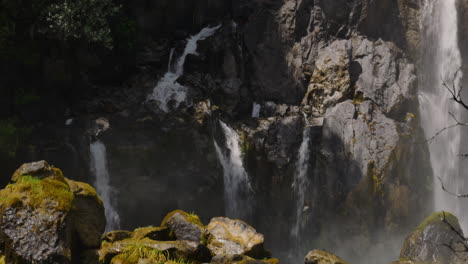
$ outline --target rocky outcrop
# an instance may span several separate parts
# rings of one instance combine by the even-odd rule
[[[86,184],[69,180],[65,178],[60,170],[49,165],[44,161],[22,165],[15,173],[10,184],[0,191],[0,242],[6,263],[71,263],[82,258],[87,251],[99,248],[101,235],[105,227],[104,209],[101,201],[93,188]]]
[[[468,256],[467,246],[463,232],[460,227],[458,220],[455,216],[447,212],[437,212],[427,218],[406,238],[400,255],[400,259],[410,261],[425,263],[432,263],[436,264],[441,263],[466,263]]]
[[[305,264],[347,264],[347,263],[331,253],[325,251],[319,250],[313,250],[308,253],[305,258]]]
[[[247,263],[258,263],[279,264],[278,259],[267,259],[270,254],[263,247],[263,236],[245,223],[238,220],[233,220],[226,218],[213,218],[209,225],[204,227],[197,215],[177,210],[168,214],[163,221],[161,227],[150,227],[138,228],[132,232],[124,231],[113,231],[104,235],[99,255],[100,262],[104,264],[133,263],[144,261],[152,263],[154,262],[177,263],[183,262],[190,263],[194,262],[227,264],[240,262]],[[204,230],[203,235],[199,230]],[[196,223],[196,227],[190,224]]]

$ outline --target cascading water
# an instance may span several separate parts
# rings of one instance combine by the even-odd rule
[[[184,71],[184,66],[187,55],[190,54],[198,55],[197,50],[197,42],[205,39],[213,35],[222,26],[220,25],[213,27],[208,27],[204,28],[197,34],[189,38],[184,51],[173,67],[172,65],[173,50],[171,50],[170,58],[168,67],[168,71],[157,84],[152,93],[148,96],[147,100],[156,100],[159,104],[159,108],[165,112],[169,112],[168,102],[173,101],[175,105],[173,106],[178,107],[183,102],[189,103],[187,100],[187,88],[181,84],[177,83],[177,79],[183,75]]]
[[[310,127],[305,127],[303,133],[302,142],[299,150],[298,157],[296,164],[296,169],[292,186],[293,191],[296,198],[296,210],[295,221],[291,231],[291,235],[292,235],[294,239],[297,239],[301,230],[303,230],[305,223],[303,216],[303,214],[306,208],[305,201],[305,195],[308,190],[309,185],[309,181],[307,177],[307,174],[309,167],[310,147],[309,149],[310,135]]]
[[[429,140],[429,147],[432,167],[434,172],[434,198],[436,210],[444,210],[452,212],[458,216],[463,229],[468,230],[468,203],[445,192],[439,181],[439,177],[446,188],[453,192],[462,193],[468,192],[464,185],[464,177],[460,172],[460,158],[461,130],[457,127],[450,128],[435,136],[441,130],[449,127],[455,123],[449,113],[453,114],[457,119],[460,117],[461,109],[459,105],[450,99],[451,95],[443,85],[443,81],[450,86],[459,87],[462,76],[460,69],[462,63],[460,51],[458,44],[458,25],[457,0],[422,0],[423,12],[421,23],[422,35],[421,43],[423,52],[421,60],[422,79],[419,94],[421,118],[421,122],[426,138],[434,140]]]
[[[254,102],[252,106],[252,118],[258,118],[260,117],[261,105],[257,103]]]
[[[218,158],[223,168],[224,180],[224,199],[226,216],[230,217],[239,218],[245,220],[249,220],[252,209],[252,200],[251,200],[253,191],[251,185],[248,175],[243,165],[242,154],[240,146],[240,139],[236,131],[229,127],[224,122],[220,121],[220,125],[225,135],[225,151],[214,141],[215,146]]]
[[[107,166],[106,151],[106,147],[101,141],[97,140],[92,142],[90,146],[91,160],[91,170],[95,177],[95,187],[104,204],[106,220],[106,231],[116,230],[119,229],[120,223],[120,219],[118,214],[115,208],[112,196],[113,191],[109,183],[109,174]]]

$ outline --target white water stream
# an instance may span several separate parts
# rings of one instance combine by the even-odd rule
[[[443,85],[444,81],[447,85],[459,87],[463,74],[459,70],[462,64],[458,38],[458,21],[457,0],[422,0],[423,13],[421,22],[422,36],[421,47],[423,51],[421,67],[422,77],[419,96],[420,104],[421,122],[426,138],[430,139],[443,129],[456,123],[449,113],[460,119],[462,108],[450,99],[451,95]],[[443,191],[439,178],[450,191],[460,193],[467,193],[468,191],[465,187],[465,174],[460,169],[460,157],[461,131],[458,126],[445,131],[429,142],[430,158],[434,174],[434,193],[435,209],[449,211],[457,215],[464,230],[468,230],[468,201],[453,196]]]
[[[96,189],[104,204],[106,220],[106,231],[116,230],[120,228],[120,219],[118,214],[115,208],[113,197],[113,191],[110,185],[110,179],[108,170],[107,165],[107,160],[106,147],[101,141],[97,140],[90,144],[91,164],[91,171],[95,177],[95,181],[94,185]]]
[[[242,157],[242,153],[240,145],[240,139],[236,131],[225,124],[224,122],[220,121],[220,125],[225,135],[225,149],[221,148],[215,140],[214,143],[218,158],[223,168],[224,182],[224,199],[226,216],[246,220],[250,217],[252,206],[251,194],[253,193],[250,181],[247,173],[244,167]]]
[[[304,229],[305,223],[303,216],[304,211],[306,210],[305,199],[305,195],[308,190],[309,185],[309,181],[307,177],[307,174],[309,167],[310,147],[309,149],[310,135],[310,127],[305,127],[303,133],[302,142],[298,154],[298,158],[296,162],[296,169],[292,186],[292,188],[296,198],[296,210],[295,221],[291,231],[291,235],[296,239],[299,237],[300,231]]]
[[[187,42],[184,52],[176,61],[175,65],[172,65],[172,61],[174,54],[174,49],[171,50],[168,66],[168,72],[159,81],[151,94],[146,98],[149,100],[154,100],[158,102],[160,109],[166,112],[170,112],[169,102],[173,101],[176,108],[183,102],[190,103],[187,97],[187,88],[177,82],[177,79],[183,75],[186,58],[188,54],[198,55],[197,50],[197,42],[205,39],[215,34],[215,32],[222,26],[220,25],[213,27],[208,27],[204,28],[197,34],[190,37]]]

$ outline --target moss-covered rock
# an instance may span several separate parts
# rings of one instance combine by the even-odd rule
[[[305,264],[349,264],[338,257],[328,252],[320,250],[312,250],[306,255],[305,260]]]
[[[74,228],[84,247],[89,248],[99,248],[101,241],[101,236],[105,229],[106,222],[103,203],[94,188],[88,184],[65,179],[69,186],[75,197],[74,206],[71,213],[72,213]]]
[[[223,217],[217,217],[212,219],[206,228],[205,234],[207,238],[207,246],[213,255],[244,255],[258,259],[270,258],[270,254],[264,247],[264,238],[262,234],[257,233],[255,229],[244,222],[239,220],[234,220]]]
[[[163,220],[161,224],[161,227],[170,229],[174,239],[179,240],[185,240],[192,241],[200,243],[204,240],[202,236],[204,231],[204,227],[198,216],[194,214],[190,214],[185,212],[181,210],[177,210],[168,214]]]
[[[139,263],[140,260],[146,261],[150,261],[158,258],[163,256],[167,259],[176,260],[183,260],[187,262],[208,262],[211,257],[208,250],[200,244],[190,241],[155,241],[148,238],[140,239],[131,239],[133,238],[111,243],[103,243],[99,252],[99,256],[100,263],[106,264],[111,263]]]
[[[5,252],[5,262],[13,264],[26,263],[71,263],[75,260],[82,259],[81,253],[89,249],[98,248],[100,244],[100,238],[105,225],[102,202],[92,187],[86,184],[71,181],[65,178],[60,170],[49,165],[44,161],[22,165],[13,175],[12,182],[0,191],[0,239],[2,247],[0,251]]]
[[[154,227],[150,226],[148,227],[144,227],[135,229],[131,237],[134,239],[141,239],[148,238],[153,240],[162,241],[167,241],[171,240],[172,237],[170,236],[171,232],[172,231],[168,228],[164,227]]]
[[[48,178],[52,177],[60,180],[63,179],[63,175],[61,171],[49,165],[46,161],[42,160],[37,162],[27,163],[20,166],[14,173],[12,177],[12,181],[15,182],[20,178],[27,175],[32,176],[39,179]]]
[[[465,260],[468,255],[465,253],[466,244],[463,233],[461,229],[457,218],[453,214],[446,212],[437,212],[424,220],[406,239],[400,254],[400,261],[411,261],[429,263],[466,263]]]

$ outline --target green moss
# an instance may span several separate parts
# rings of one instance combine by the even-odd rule
[[[42,179],[26,175],[19,178],[14,184],[10,184],[4,189],[0,191],[0,211],[10,207],[18,207],[22,206],[29,207],[33,209],[42,208],[52,208],[61,211],[67,211],[71,209],[74,201],[74,196],[67,183],[51,178]]]
[[[164,241],[175,240],[175,236],[171,236],[169,228],[148,226],[149,227],[143,227],[135,229],[132,235],[133,240],[134,239],[141,239],[148,238],[154,240],[160,241]]]
[[[139,263],[140,260],[145,260],[149,263],[165,263],[168,259],[168,253],[153,249],[142,244],[137,243],[127,246],[122,252],[122,253],[112,258],[111,263],[116,264],[116,263],[123,264],[130,264]]]
[[[142,239],[133,239],[133,238],[114,243],[103,243],[101,247],[99,263],[124,264],[146,263],[165,264],[189,264],[190,262],[182,258],[172,255],[168,250],[159,250],[153,247],[159,242],[146,238]],[[112,247],[117,247],[119,252],[117,255],[113,256],[111,260],[107,259],[109,252],[116,251]],[[166,243],[179,243],[173,241],[171,242],[163,242]]]
[[[69,186],[74,195],[89,198],[93,200],[97,200],[100,205],[103,206],[103,203],[101,199],[94,188],[90,185],[86,183],[80,182],[75,181],[64,178],[66,182]],[[56,174],[60,173],[63,178],[63,174],[59,169],[55,168],[53,169],[56,170]]]
[[[437,212],[428,217],[416,228],[415,232],[418,233],[422,232],[428,225],[440,223],[444,221],[448,223],[448,225],[446,225],[447,229],[451,229],[451,227],[459,227],[459,222],[456,216],[448,212]]]
[[[27,128],[21,127],[17,124],[16,120],[10,119],[5,120],[0,120],[0,156],[8,158],[15,158],[18,147],[23,140],[31,134],[31,129]]]
[[[169,220],[171,218],[177,213],[181,214],[187,221],[197,225],[203,228],[204,226],[199,217],[195,214],[194,213],[190,214],[184,211],[180,210],[177,210],[170,212],[163,220],[161,224],[162,228],[163,227],[167,226],[167,223]]]
[[[203,225],[198,215],[197,215],[193,212],[192,212],[187,215],[187,219],[191,222],[203,227]]]

